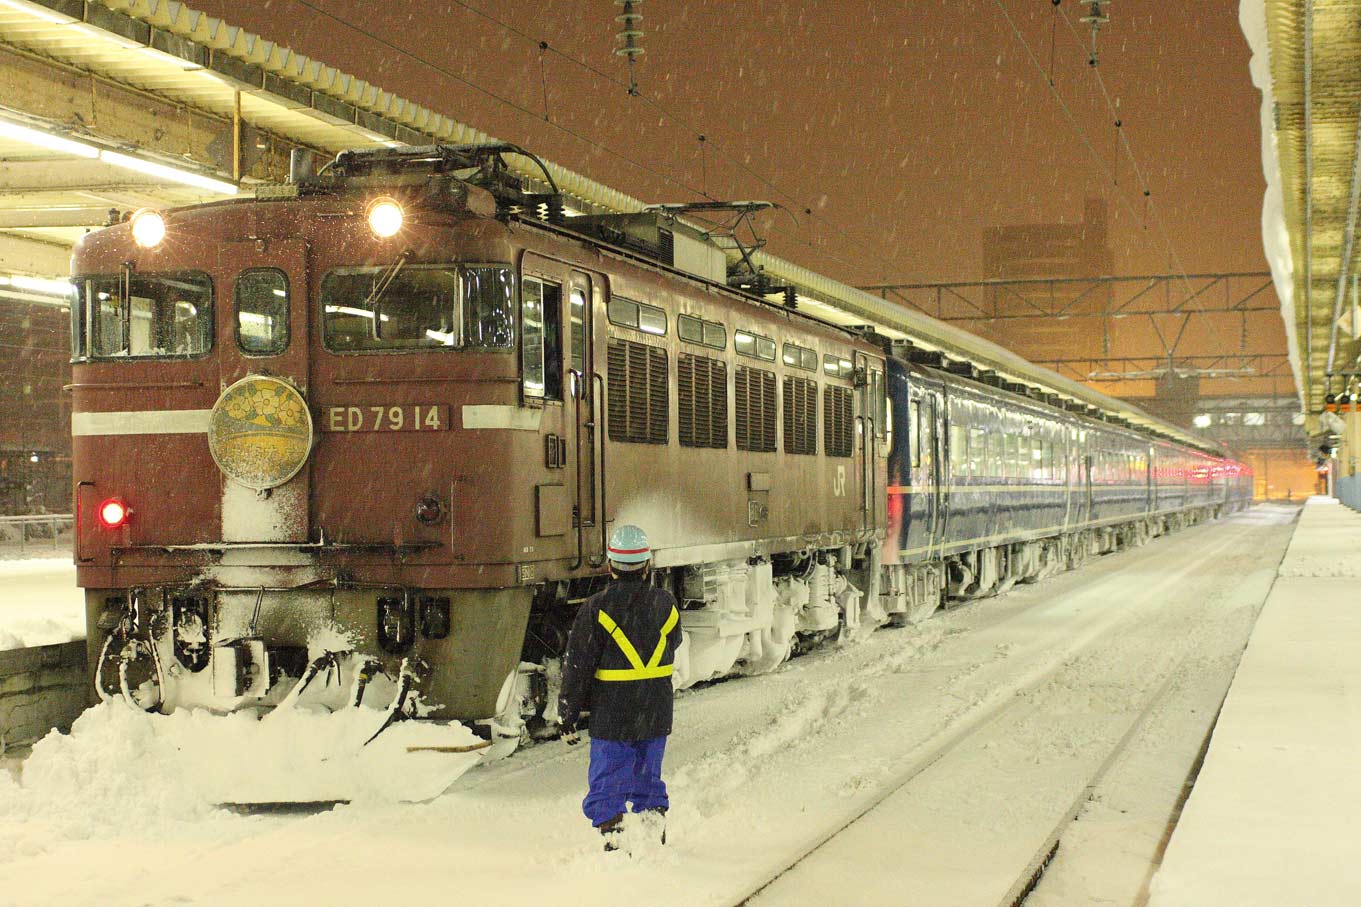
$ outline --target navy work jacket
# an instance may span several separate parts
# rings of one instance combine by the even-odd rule
[[[622,577],[583,603],[574,621],[563,663],[559,714],[563,725],[576,725],[583,711],[590,711],[590,733],[594,738],[613,740],[643,740],[671,734],[674,695],[671,676],[675,652],[682,638],[675,598],[667,591],[647,584],[642,578]]]

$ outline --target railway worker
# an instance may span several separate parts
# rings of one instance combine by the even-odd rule
[[[590,750],[589,789],[582,810],[604,837],[606,851],[616,850],[627,806],[647,817],[645,821],[659,829],[661,843],[665,843],[664,818],[670,802],[660,773],[666,741],[672,729],[673,700],[672,675],[675,652],[682,638],[676,601],[669,591],[650,585],[651,551],[645,533],[634,525],[623,525],[611,534],[607,552],[612,580],[608,587],[586,601],[575,618],[563,663],[559,709],[563,739],[571,746],[581,741],[577,727],[582,711],[589,711]]]

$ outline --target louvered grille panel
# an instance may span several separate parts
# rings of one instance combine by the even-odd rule
[[[727,424],[727,383],[725,362],[707,357],[681,353],[678,358],[678,435],[682,446],[716,448],[726,448],[728,443]]]
[[[736,434],[738,449],[760,452],[772,452],[776,450],[776,385],[775,374],[769,371],[739,366],[735,373]]]
[[[828,387],[824,391],[824,445],[827,456],[848,457],[852,455],[854,431],[853,420],[852,391],[846,388]]]
[[[797,454],[816,454],[817,394],[817,383],[811,379],[787,376],[783,383],[784,448],[786,453]]]
[[[636,342],[613,339],[608,343],[607,362],[609,389],[607,408],[610,438],[615,441],[658,444],[666,444],[668,439],[668,412],[667,351]]]

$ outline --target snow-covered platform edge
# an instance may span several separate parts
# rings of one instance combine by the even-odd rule
[[[1151,891],[1151,907],[1196,907],[1307,904],[1313,907],[1361,904],[1361,711],[1361,514],[1339,505],[1334,499],[1317,497],[1307,503],[1224,704],[1202,769],[1175,829]]]
[[[11,747],[34,743],[54,728],[67,731],[86,706],[88,685],[84,641],[66,643],[0,651],[0,758]]]

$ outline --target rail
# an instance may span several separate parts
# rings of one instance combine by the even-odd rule
[[[46,547],[48,542],[53,551],[62,551],[69,547],[68,540],[62,534],[73,529],[74,519],[73,514],[36,514],[16,516],[0,516],[0,552],[5,552],[17,546],[20,553],[27,553],[30,546]]]

